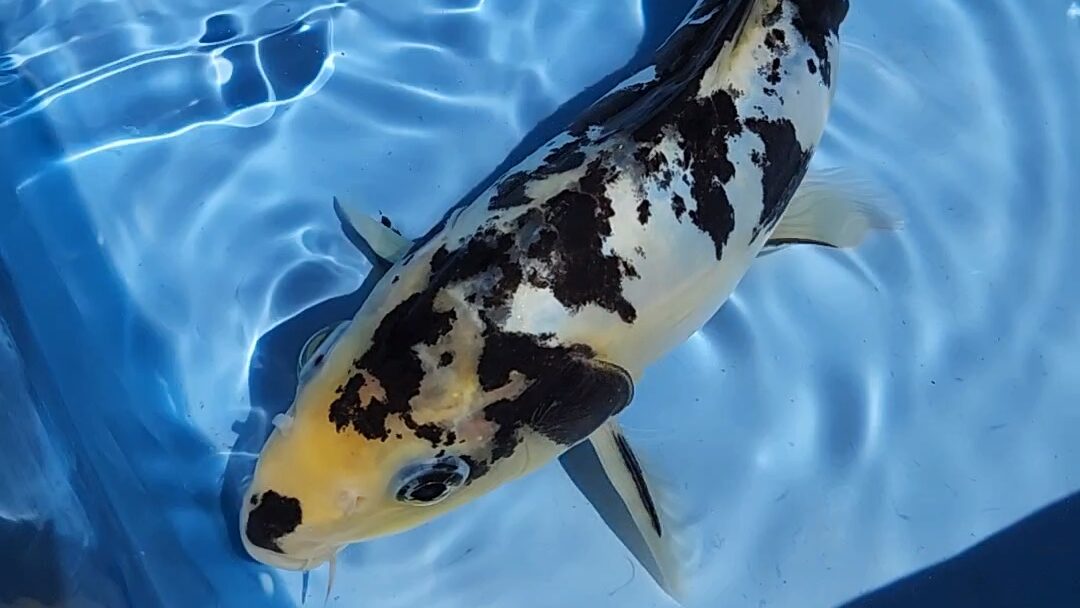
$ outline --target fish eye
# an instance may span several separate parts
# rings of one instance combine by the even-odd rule
[[[298,376],[302,376],[307,369],[319,366],[324,359],[326,353],[347,326],[348,321],[324,327],[311,336],[302,347],[298,360],[297,371]]]
[[[448,456],[437,459],[413,464],[405,468],[399,476],[395,498],[400,502],[426,506],[435,504],[445,499],[466,483],[470,473],[469,465],[462,459],[455,456]]]

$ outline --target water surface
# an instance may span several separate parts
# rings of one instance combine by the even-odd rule
[[[53,1],[0,5],[0,319],[0,397],[5,401],[0,478],[0,536],[28,549],[0,574],[0,602],[31,596],[50,606],[66,596],[76,605],[300,604],[304,578],[247,561],[235,533],[235,504],[274,414],[289,405],[297,349],[313,330],[348,315],[370,266],[341,235],[329,203],[334,196],[390,218],[408,235],[416,237],[511,159],[527,154],[654,49],[691,4],[614,0],[403,0],[394,3]],[[855,2],[844,28],[836,104],[814,165],[848,167],[882,184],[906,227],[844,252],[795,248],[761,259],[709,325],[647,373],[624,422],[682,529],[692,577],[687,605],[833,606],[969,547],[1043,505],[1080,489],[1080,337],[1079,289],[1071,267],[1080,254],[1075,161],[1080,155],[1080,8],[1059,0],[917,0],[909,3]],[[558,467],[552,465],[420,530],[347,549],[341,556],[331,606],[673,606],[629,556]],[[311,574],[309,601],[321,601],[326,569]]]

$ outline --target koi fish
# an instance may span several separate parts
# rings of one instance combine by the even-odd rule
[[[296,397],[262,449],[239,521],[246,548],[261,563],[302,571],[329,562],[343,546],[417,527],[558,459],[589,497],[592,487],[574,474],[574,461],[597,463],[637,538],[619,535],[665,590],[678,594],[678,562],[646,474],[617,420],[633,399],[635,382],[647,367],[696,332],[716,313],[759,254],[801,242],[842,248],[858,245],[870,230],[893,226],[892,218],[858,193],[844,173],[807,171],[823,133],[834,92],[839,28],[847,13],[848,0],[701,0],[657,53],[653,64],[617,86],[561,133],[498,179],[472,202],[451,211],[426,237],[412,242],[379,220],[334,201],[341,224],[384,273],[352,319],[316,334],[302,350]]]

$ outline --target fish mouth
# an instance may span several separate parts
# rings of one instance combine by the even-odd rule
[[[338,547],[329,547],[301,555],[279,552],[261,547],[252,543],[245,534],[242,534],[243,545],[249,556],[259,563],[279,569],[294,571],[306,571],[314,569],[332,560],[337,551]]]
[[[287,530],[278,529],[266,536],[266,527],[273,529],[274,525],[282,522],[274,522],[252,525],[252,515],[258,516],[257,509],[245,508],[240,518],[240,534],[245,551],[256,561],[266,565],[285,570],[304,571],[316,568],[332,559],[340,548],[320,542],[316,542],[303,538],[303,529],[299,537],[295,536],[297,525],[289,526]]]

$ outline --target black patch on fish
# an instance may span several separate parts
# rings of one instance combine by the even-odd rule
[[[487,474],[490,470],[490,465],[487,460],[476,458],[468,454],[459,456],[468,467],[470,472],[470,476],[466,481],[466,485],[477,479]]]
[[[472,236],[463,247],[452,252],[441,246],[432,257],[431,268],[432,279],[427,291],[434,293],[446,285],[471,279],[483,275],[490,275],[496,280],[481,292],[471,293],[469,299],[470,303],[479,303],[484,309],[493,310],[505,307],[522,282],[522,269],[519,261],[513,258],[515,237],[512,232],[499,232],[489,225]]]
[[[775,28],[767,33],[765,40],[765,46],[776,54],[786,54],[791,49],[786,40],[786,34],[783,29]]]
[[[542,207],[545,226],[540,232],[540,238],[528,249],[528,257],[546,266],[551,276],[532,280],[540,286],[550,288],[556,299],[570,310],[578,310],[587,305],[593,304],[617,314],[625,323],[633,323],[638,313],[623,294],[623,261],[619,256],[603,252],[603,240],[613,234],[610,221],[614,214],[611,200],[606,193],[607,184],[616,176],[600,159],[590,164],[585,175],[579,182],[580,191],[564,191],[545,202]]]
[[[343,391],[329,407],[329,419],[340,433],[347,426],[368,439],[386,441],[390,435],[385,421],[392,414],[404,414],[409,411],[409,401],[420,393],[420,384],[425,374],[422,363],[415,347],[419,345],[433,345],[452,328],[456,313],[452,310],[444,312],[436,311],[434,304],[435,291],[425,290],[414,294],[399,304],[383,318],[373,334],[371,346],[354,364],[358,371],[348,381]],[[385,401],[373,398],[366,404],[360,402],[360,390],[366,382],[359,369],[367,370],[378,382],[385,394]]]
[[[537,175],[546,176],[568,172],[578,168],[584,164],[586,159],[585,153],[581,151],[582,143],[581,139],[575,139],[553,150],[545,157],[543,163],[536,171]]]
[[[274,552],[283,553],[278,541],[284,536],[294,531],[302,522],[302,509],[299,499],[281,495],[270,489],[258,497],[252,496],[252,504],[257,506],[249,513],[244,533],[253,545]]]
[[[533,201],[525,192],[530,182],[539,180],[550,176],[568,172],[580,167],[586,161],[586,154],[582,151],[583,139],[578,137],[548,153],[535,169],[518,171],[501,178],[497,183],[495,193],[489,203],[489,209],[505,209],[527,205]]]
[[[439,367],[448,367],[453,363],[454,359],[454,353],[447,351],[440,355],[439,363]]]
[[[650,217],[650,202],[647,198],[642,200],[637,209],[639,223],[643,225],[643,226],[647,224]]]
[[[760,67],[759,73],[771,87],[766,87],[762,90],[766,96],[778,97],[782,105],[784,102],[783,98],[779,96],[779,92],[774,88],[782,82],[783,72],[781,59],[791,51],[785,30],[778,28],[773,28],[766,35],[764,43],[766,48],[771,51],[774,56],[770,64]],[[782,8],[782,3],[777,5]],[[776,18],[779,19],[779,13]]]
[[[525,194],[526,187],[531,178],[530,173],[522,171],[511,174],[501,179],[496,186],[496,191],[488,206],[492,209],[510,208],[529,204],[532,200]]]
[[[792,20],[793,25],[800,33],[814,52],[818,59],[822,80],[827,87],[831,87],[831,66],[828,53],[827,40],[829,36],[837,36],[840,25],[846,17],[849,6],[848,0],[789,0],[798,8],[798,13]]]
[[[490,252],[486,268],[460,267],[451,277],[459,280],[497,269],[504,279],[492,290],[485,305],[491,307],[491,298],[508,299],[523,280],[536,287],[550,290],[558,301],[573,312],[591,304],[617,314],[628,324],[636,319],[636,310],[622,294],[627,262],[618,256],[603,252],[603,240],[612,235],[611,219],[614,215],[613,203],[605,191],[618,174],[608,167],[607,155],[601,155],[589,165],[581,179],[569,189],[562,191],[519,217],[509,233],[498,233],[492,229],[482,230],[467,243],[466,248],[489,248]],[[515,243],[515,233],[528,233],[533,236],[528,243]],[[521,264],[529,262],[530,272],[524,276]]]
[[[698,99],[698,82],[724,41],[730,40],[738,29],[727,23],[717,31],[717,24],[708,25],[719,16],[715,15],[711,19],[695,26],[687,26],[671,37],[703,36],[712,41],[710,52],[696,58],[693,70],[696,80],[683,82],[678,91],[668,91],[662,100],[642,99],[619,115],[608,117],[604,126],[624,127],[638,146],[635,156],[638,160],[647,159],[643,166],[646,172],[662,170],[658,164],[669,160],[662,157],[653,160],[651,151],[666,137],[674,134],[683,153],[678,163],[698,208],[690,214],[692,222],[713,240],[717,259],[721,258],[723,248],[734,226],[734,213],[723,187],[734,175],[735,167],[728,157],[728,139],[743,130],[730,92],[719,90],[705,98]],[[664,86],[671,86],[679,79],[673,71],[690,69],[686,59],[668,58],[682,67],[665,68],[663,50],[657,60],[657,71]],[[711,10],[719,7],[720,3],[705,2],[698,14],[704,17]],[[739,2],[728,2],[720,12],[730,12]],[[631,124],[622,124],[632,116],[639,121]],[[652,94],[660,95],[659,89]]]
[[[636,149],[634,156],[635,160],[640,164],[646,175],[651,176],[655,181],[658,188],[665,190],[669,190],[674,177],[674,171],[665,154],[661,151],[650,146],[642,145]],[[644,192],[642,196],[644,199]]]
[[[347,427],[351,427],[354,431],[367,438],[385,440],[390,436],[386,424],[386,418],[392,413],[386,402],[373,398],[367,404],[360,402],[360,390],[367,384],[364,376],[360,374],[355,374],[348,379],[345,385],[337,390],[338,396],[331,405],[329,411],[329,421],[334,423],[338,433]]]
[[[626,465],[642,503],[649,516],[651,525],[658,536],[662,538],[663,532],[659,516],[653,499],[640,464],[625,438],[621,433],[615,432],[613,436],[621,457]]]
[[[782,80],[781,73],[781,61],[779,57],[775,57],[769,64],[758,69],[760,75],[765,78],[766,82],[772,85],[779,85]],[[775,95],[775,90],[773,90],[773,94]]]
[[[444,429],[437,425],[429,423],[421,424],[416,423],[410,413],[404,413],[401,417],[406,427],[410,429],[416,437],[429,441],[433,447],[439,447],[443,440]]]
[[[763,206],[758,223],[752,231],[751,241],[755,240],[762,230],[771,229],[779,220],[798,185],[804,176],[812,154],[811,150],[803,151],[797,139],[795,128],[789,119],[773,119],[751,118],[746,121],[747,129],[756,134],[762,139],[765,149],[764,156],[758,156],[755,160],[762,169]]]
[[[678,194],[673,194],[672,199],[672,208],[677,220],[681,222],[683,216],[686,212],[686,205],[684,199]]]
[[[809,73],[813,75],[817,73],[817,65],[813,59],[807,59],[807,65]]]
[[[608,419],[623,409],[633,397],[633,383],[628,374],[619,367],[595,360],[587,346],[542,345],[537,336],[507,332],[489,328],[478,366],[479,385],[486,391],[491,391],[510,383],[514,372],[524,376],[527,387],[517,398],[500,400],[484,408],[484,418],[496,425],[490,456],[478,470],[475,466],[470,480],[478,478],[494,463],[513,454],[516,447],[523,439],[521,431],[528,428],[562,446],[570,446],[584,439]]]
[[[735,167],[728,157],[727,138],[740,133],[742,129],[734,102],[728,92],[721,90],[704,99],[689,98],[676,107],[670,116],[663,116],[678,131],[683,152],[683,168],[692,178],[690,190],[697,207],[689,212],[690,220],[711,238],[714,244],[717,260],[721,259],[723,248],[734,227],[734,212],[723,186],[734,177]],[[636,133],[634,137],[647,138],[658,144],[663,135],[654,125],[646,125]]]

